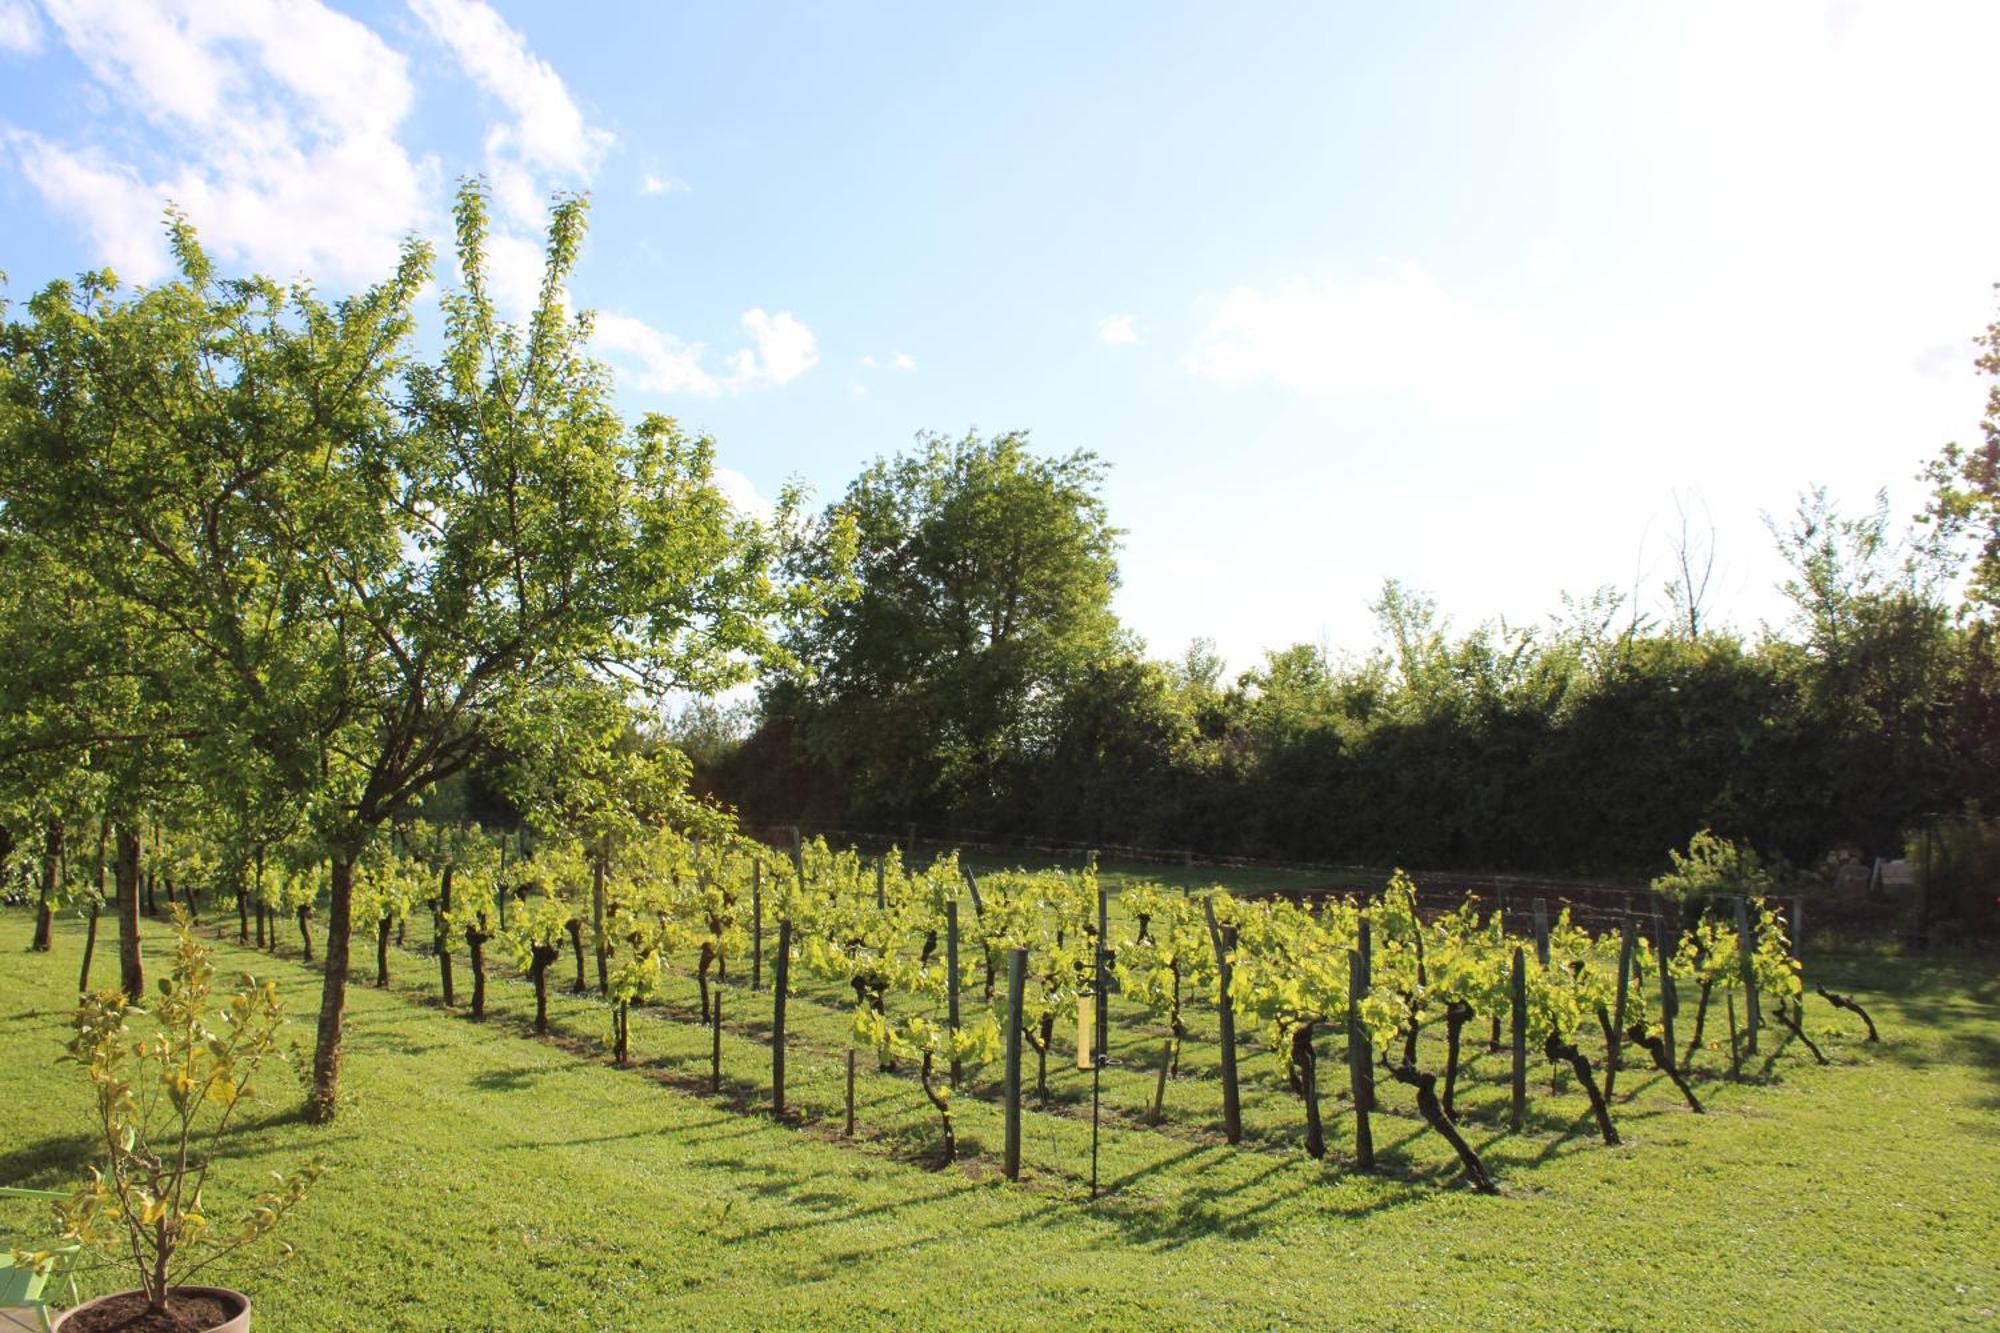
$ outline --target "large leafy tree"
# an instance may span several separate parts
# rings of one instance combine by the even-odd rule
[[[812,754],[841,772],[862,809],[930,819],[987,805],[998,797],[1004,765],[1031,745],[1067,682],[1114,647],[1119,633],[1109,605],[1116,584],[1115,531],[1100,494],[1105,465],[1085,451],[1054,459],[1033,453],[1024,433],[992,437],[921,435],[914,450],[869,466],[827,514],[830,532],[849,519],[859,544],[854,569],[859,593],[795,634],[789,644],[811,675],[789,679],[767,695],[767,714],[794,717]]]
[[[1924,518],[1932,525],[1935,541],[1944,549],[1960,548],[1971,557],[1966,592],[1967,608],[1989,623],[2000,610],[2000,320],[1994,321],[1975,341],[1979,350],[1974,365],[1992,379],[1978,444],[1968,448],[1952,442],[1926,467],[1923,476],[1933,493]]]
[[[410,355],[413,303],[432,272],[429,250],[412,241],[392,280],[331,305],[308,288],[220,278],[185,222],[172,226],[179,280],[123,300],[108,277],[43,292],[9,340],[32,407],[17,414],[5,444],[4,503],[32,530],[73,534],[66,557],[192,663],[173,689],[174,728],[207,757],[193,767],[257,782],[238,804],[265,809],[272,791],[293,800],[331,864],[326,963],[309,1105],[319,1120],[337,1105],[355,864],[378,829],[490,748],[547,753],[572,695],[610,690],[632,704],[680,690],[714,691],[748,677],[757,657],[779,656],[776,619],[811,608],[823,589],[779,574],[795,496],[768,527],[737,516],[711,481],[712,445],[657,415],[630,426],[614,408],[609,375],[586,356],[590,317],[570,311],[563,292],[584,232],[581,200],[554,207],[540,298],[524,328],[499,318],[486,285],[486,200],[469,185],[456,205],[459,286],[445,294],[443,352],[434,363]],[[837,540],[818,567],[838,577]]]

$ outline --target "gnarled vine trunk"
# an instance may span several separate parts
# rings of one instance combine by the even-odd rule
[[[1593,1073],[1591,1063],[1579,1048],[1551,1033],[1545,1040],[1545,1054],[1553,1062],[1561,1061],[1568,1064],[1585,1090],[1604,1142],[1610,1146],[1617,1146],[1620,1141]]]
[[[1498,1189],[1477,1154],[1459,1132],[1435,1092],[1436,1076],[1408,1066],[1392,1067],[1384,1060],[1384,1067],[1396,1081],[1411,1087],[1415,1092],[1420,1114],[1431,1128],[1445,1138],[1455,1152],[1475,1190],[1485,1194],[1498,1194]]]

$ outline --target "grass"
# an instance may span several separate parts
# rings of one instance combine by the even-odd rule
[[[1926,1326],[1992,1321],[2000,1299],[2000,970],[1991,963],[1857,955],[1815,959],[1812,976],[1869,1002],[1886,1043],[1863,1046],[1857,1021],[1814,1000],[1810,1022],[1835,1064],[1821,1069],[1772,1031],[1741,1084],[1722,1081],[1723,1055],[1703,1056],[1705,1117],[1690,1116],[1662,1077],[1628,1068],[1614,1110],[1627,1146],[1604,1149],[1573,1086],[1552,1096],[1545,1064],[1535,1066],[1528,1132],[1505,1133],[1504,1060],[1480,1057],[1461,1096],[1468,1135],[1503,1184],[1500,1199],[1474,1197],[1398,1087],[1384,1086],[1376,1175],[1351,1171],[1352,1115],[1327,1076],[1328,1162],[1305,1159],[1298,1103],[1262,1046],[1243,1050],[1245,1144],[1222,1143],[1211,1015],[1199,1010],[1162,1127],[1143,1126],[1159,1034],[1119,1006],[1112,1050],[1134,1061],[1104,1075],[1103,1198],[1089,1200],[1089,1076],[1052,1056],[1050,1102],[1024,1116],[1025,1180],[999,1178],[1000,1116],[985,1075],[957,1102],[965,1164],[933,1170],[936,1120],[912,1077],[859,1062],[856,1141],[842,1141],[847,1015],[832,988],[811,985],[791,1002],[789,1080],[800,1123],[778,1124],[767,1115],[770,999],[735,969],[725,1003],[723,1091],[707,1093],[710,1034],[695,1025],[692,980],[632,1018],[633,1069],[611,1069],[601,1044],[608,1012],[592,996],[557,996],[550,1039],[527,1034],[533,999],[524,983],[494,983],[484,1025],[438,1005],[433,961],[398,952],[391,989],[351,988],[345,1107],[330,1129],[302,1124],[297,1090],[274,1080],[222,1183],[245,1189],[317,1150],[335,1167],[284,1233],[300,1253],[283,1266],[262,1253],[214,1276],[251,1292],[263,1330],[342,1328],[612,1327],[944,1324],[1513,1326]],[[91,1157],[83,1076],[59,1062],[81,933],[66,922],[51,956],[9,951],[0,964],[0,1060],[12,1072],[0,1122],[0,1183],[53,1187],[75,1181]],[[221,943],[219,962],[276,976],[307,1043],[319,976],[298,962]],[[39,1240],[46,1216],[24,1201],[0,1201],[0,1238]],[[0,940],[25,940],[27,915],[0,912]],[[108,1270],[86,1278],[89,1292],[130,1284]],[[163,933],[150,926],[148,965],[162,962]],[[114,976],[115,952],[99,946],[99,981]]]

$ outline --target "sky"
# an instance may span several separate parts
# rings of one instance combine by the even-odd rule
[[[588,191],[591,229],[571,298],[596,313],[597,345],[629,414],[660,410],[715,438],[727,488],[749,509],[794,477],[831,499],[872,459],[909,447],[918,432],[1023,431],[1046,453],[1092,450],[1110,465],[1105,494],[1123,538],[1118,612],[1158,657],[1207,636],[1238,670],[1295,641],[1363,653],[1377,641],[1369,605],[1390,576],[1430,594],[1460,630],[1492,617],[1531,623],[1605,584],[1659,615],[1681,510],[1718,553],[1713,610],[1747,632],[1782,619],[1781,566],[1764,525],[1815,483],[1858,511],[1884,486],[1899,521],[1922,506],[1917,470],[1949,440],[1976,440],[1984,393],[1971,340],[2000,309],[2000,178],[1987,140],[2000,5],[1927,3],[1260,5],[534,4],[519,0],[0,0],[0,265],[17,300],[49,280],[105,264],[139,285],[169,276],[161,211],[180,206],[224,265],[347,291],[387,276],[407,236],[447,243],[455,183],[483,175],[496,201],[495,285],[519,311],[539,280],[539,231],[552,191]]]

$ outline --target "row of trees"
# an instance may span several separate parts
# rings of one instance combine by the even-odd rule
[[[20,310],[0,310],[0,821],[22,842],[110,841],[125,990],[141,990],[137,919],[143,833],[150,823],[201,827],[239,887],[282,845],[329,867],[322,991],[310,1106],[320,1120],[334,1115],[357,870],[390,825],[477,763],[506,783],[518,809],[633,818],[634,802],[610,799],[641,766],[658,801],[680,799],[682,768],[672,748],[649,745],[634,724],[674,691],[715,692],[789,657],[780,630],[818,605],[843,580],[840,533],[813,533],[813,570],[793,559],[807,530],[789,493],[769,524],[741,518],[711,482],[712,445],[659,415],[630,424],[614,409],[609,375],[585,355],[591,324],[563,295],[585,228],[580,200],[553,207],[540,298],[524,327],[500,319],[487,287],[485,196],[471,183],[457,197],[457,285],[444,292],[436,355],[419,351],[416,303],[434,274],[430,249],[413,240],[387,282],[344,300],[325,301],[308,285],[221,277],[182,218],[169,227],[181,276],[155,289],[126,293],[108,271],[49,285]]]
[[[1543,625],[1484,624],[1458,634],[1423,595],[1391,580],[1375,605],[1381,646],[1357,658],[1305,643],[1274,651],[1233,681],[1205,642],[1175,660],[1154,659],[1113,617],[1116,533],[1100,496],[1104,465],[1089,454],[1042,458],[1018,435],[921,439],[913,451],[873,465],[824,513],[858,535],[857,595],[787,639],[796,666],[769,677],[755,708],[733,719],[708,711],[685,720],[700,784],[759,822],[1045,838],[1280,858],[1553,872],[1650,873],[1664,849],[1707,827],[1807,865],[1842,847],[1895,856],[1914,820],[2000,801],[2000,386],[1978,451],[1948,450],[1928,472],[1934,499],[1918,523],[1899,533],[1883,500],[1856,514],[1816,488],[1770,528],[1789,569],[1790,621],[1748,636],[1719,624],[1706,604],[1707,554],[1684,532],[1668,615],[1655,622],[1612,589],[1570,600]],[[2000,376],[2000,324],[1980,364]]]

